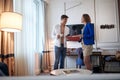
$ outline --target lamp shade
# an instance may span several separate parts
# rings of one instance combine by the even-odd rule
[[[17,32],[21,30],[22,28],[22,15],[14,12],[3,12],[2,14],[1,12],[0,25],[0,29],[4,31],[11,32]]]

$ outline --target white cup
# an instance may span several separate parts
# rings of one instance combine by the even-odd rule
[[[60,37],[63,37],[63,34],[60,34]]]

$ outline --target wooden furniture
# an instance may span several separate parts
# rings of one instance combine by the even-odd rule
[[[90,56],[95,58],[91,58],[92,60],[93,68],[95,66],[99,66],[100,68],[99,67],[100,71],[100,72],[105,73],[120,73],[120,61],[118,60],[116,60],[115,54],[107,53],[102,52],[104,51],[100,51],[94,52],[94,50],[92,55]],[[104,59],[107,57],[110,57],[112,59],[108,60]]]
[[[105,60],[105,57],[108,56],[114,56],[115,58],[115,54],[112,54],[115,52],[110,53],[108,49],[108,53],[104,52],[104,50],[93,50],[92,54],[91,55],[91,60],[93,67],[97,67],[95,66],[99,67],[100,70],[98,71],[101,73],[120,73],[120,61],[119,61],[115,59],[113,59],[109,61]],[[67,68],[72,68],[69,66],[73,65],[75,69],[75,65],[76,63],[75,62],[78,55],[76,54],[69,54],[68,53],[67,58],[66,62],[67,61],[66,63],[69,63],[67,64],[72,63],[71,65],[67,65]],[[69,61],[70,60],[72,61]]]
[[[91,53],[91,57],[92,67],[93,65],[93,72],[98,73],[102,73],[103,71],[103,65],[102,52],[104,51],[100,50],[93,50],[92,55]],[[97,71],[94,70],[96,67],[97,69]],[[99,70],[98,71],[98,69],[99,69]]]
[[[120,60],[118,60],[116,58],[115,55],[103,55],[103,69],[104,71],[103,72],[105,72],[105,73],[120,73]],[[105,58],[107,56],[107,57],[112,57],[111,60],[107,60]],[[105,70],[106,66],[107,68],[112,68],[111,70]],[[118,65],[113,65],[113,63],[117,63]],[[108,64],[112,64],[111,66],[109,65]],[[107,63],[109,63],[107,64]],[[116,69],[116,68],[118,68]]]

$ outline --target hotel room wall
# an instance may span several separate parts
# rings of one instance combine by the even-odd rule
[[[53,28],[55,25],[60,23],[60,17],[63,13],[64,15],[64,1],[66,4],[66,8],[72,7],[79,4],[80,3],[81,3],[80,5],[71,9],[67,11],[66,12],[66,13],[69,17],[68,23],[66,24],[79,24],[81,23],[80,19],[81,21],[81,17],[83,13],[87,13],[90,14],[90,15],[92,19],[93,24],[95,19],[94,18],[94,0],[50,0],[48,4],[48,13],[49,11],[48,16],[48,23],[49,31],[49,35],[50,45],[49,43],[50,49],[51,51],[55,51],[54,50],[53,47],[53,41],[51,37],[51,33]],[[53,55],[54,57],[54,52],[53,53],[52,55],[51,53],[52,64],[53,66],[54,60]]]
[[[92,19],[93,24],[95,21],[95,15],[94,0],[50,0],[49,2],[48,0],[48,10],[47,12],[48,24],[47,24],[49,28],[48,30],[49,36],[49,48],[51,52],[52,50],[51,56],[52,66],[54,63],[54,53],[53,44],[54,44],[52,39],[51,37],[51,33],[53,28],[56,24],[60,23],[60,18],[61,14],[64,14],[64,1],[66,2],[66,6],[69,7],[74,6],[72,5],[77,5],[79,1],[81,2],[81,5],[74,8],[66,12],[66,14],[70,17],[68,23],[69,24],[79,24],[80,22],[81,15],[84,13],[89,13]],[[15,53],[16,58],[17,58],[16,61],[17,62],[16,66],[16,70],[20,70],[15,74],[23,75],[24,73],[22,69],[21,71],[20,68],[24,69],[24,65],[20,65],[23,63],[21,62],[24,62],[22,58],[24,57],[24,54],[22,54],[22,44],[21,46],[22,40],[21,33],[15,33],[15,40],[16,38],[15,42],[16,46],[15,44],[15,52],[16,54],[17,52],[17,56]],[[119,48],[119,42],[114,42],[106,43],[108,42],[102,43],[100,43],[98,39],[99,37],[99,35],[97,34],[98,47],[105,48],[103,47],[110,48]],[[18,1],[14,0],[16,1],[16,4],[15,11],[18,12],[22,13],[22,0],[16,0]],[[114,10],[117,6],[113,8],[112,9],[108,7],[107,6],[108,10],[111,10],[115,13],[111,14],[112,13],[106,13],[104,14],[107,16],[109,15],[110,18],[112,15],[115,21],[116,18],[117,16],[117,11]],[[104,4],[111,4],[114,3],[116,4],[115,0],[106,0],[106,3],[105,3],[104,2],[104,0],[99,4],[98,2],[102,0],[95,0],[96,2],[96,4],[98,4],[102,6],[103,2]],[[116,36],[113,32],[110,33],[113,33],[109,36]],[[104,15],[99,15],[99,17],[103,16]],[[102,7],[98,6],[98,9]],[[119,23],[114,22],[116,23],[116,26]],[[118,30],[119,30],[118,25],[116,28],[118,28]],[[99,21],[99,18],[97,18],[98,20],[96,21]],[[97,32],[97,33],[99,32],[99,28]],[[98,17],[97,15],[96,13],[96,17]],[[97,28],[100,26],[95,27]],[[115,4],[111,5],[114,6],[114,5]],[[120,38],[119,37],[119,36],[116,37]],[[118,32],[117,30],[118,34],[119,32],[119,31]],[[114,15],[116,16],[113,16],[113,15]],[[101,34],[103,34],[102,32]],[[18,67],[19,69],[17,69]],[[97,7],[96,8],[97,10]],[[19,59],[21,60],[18,60]]]
[[[120,43],[119,36],[119,30],[120,32],[119,28],[119,24],[118,11],[118,4],[117,0],[96,0],[96,22],[97,36],[98,48],[99,46],[105,48],[103,47],[108,48],[114,48],[119,49],[120,47],[120,45],[117,43]],[[108,25],[113,24],[114,24],[114,28],[110,29],[102,29],[101,30],[100,25],[104,25],[106,24],[110,24]]]
[[[119,28],[118,23],[119,23],[117,18],[118,18],[117,4],[117,0],[95,0],[95,3],[94,0],[50,0],[48,4],[48,15],[47,13],[48,20],[49,34],[49,38],[50,44],[49,44],[51,52],[55,50],[53,48],[53,41],[51,37],[51,33],[53,28],[55,25],[60,23],[60,17],[63,13],[64,15],[64,2],[66,2],[66,7],[68,8],[78,4],[78,3],[82,3],[79,6],[75,7],[70,10],[66,11],[66,13],[69,17],[68,23],[66,24],[80,24],[80,20],[83,13],[87,13],[91,16],[93,24],[94,23],[96,22],[95,26],[96,30],[97,42],[97,47],[101,48],[110,49],[119,49],[120,47],[119,42],[120,44],[119,39]],[[115,26],[116,27],[112,30],[109,30],[109,33],[108,30],[104,30],[104,31],[100,29],[100,24],[101,26],[103,22],[104,25],[105,23],[108,24],[114,24]],[[54,52],[53,53],[52,55],[51,53],[52,62],[52,66],[54,62],[53,56],[54,56]],[[104,34],[109,34],[106,36],[104,36]],[[108,19],[103,19],[101,18],[105,18],[104,17]],[[102,12],[103,9],[104,15]],[[106,42],[101,42],[104,41]],[[104,32],[101,32],[102,31]],[[104,39],[101,39],[102,38]]]

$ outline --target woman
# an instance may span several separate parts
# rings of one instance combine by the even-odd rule
[[[87,14],[83,14],[81,21],[84,25],[82,32],[82,34],[77,36],[80,36],[82,39],[82,43],[81,41],[82,46],[84,59],[84,63],[87,69],[89,70],[93,69],[92,68],[90,60],[90,54],[92,53],[94,41],[94,26],[95,25],[91,24],[91,19],[89,15]]]
[[[81,37],[82,37],[82,41],[81,44],[82,42],[83,53],[84,59],[84,63],[87,69],[89,70],[93,69],[92,68],[90,60],[90,54],[92,53],[94,41],[94,26],[95,25],[91,24],[91,19],[89,15],[87,14],[83,14],[81,21],[84,25],[83,31]]]

